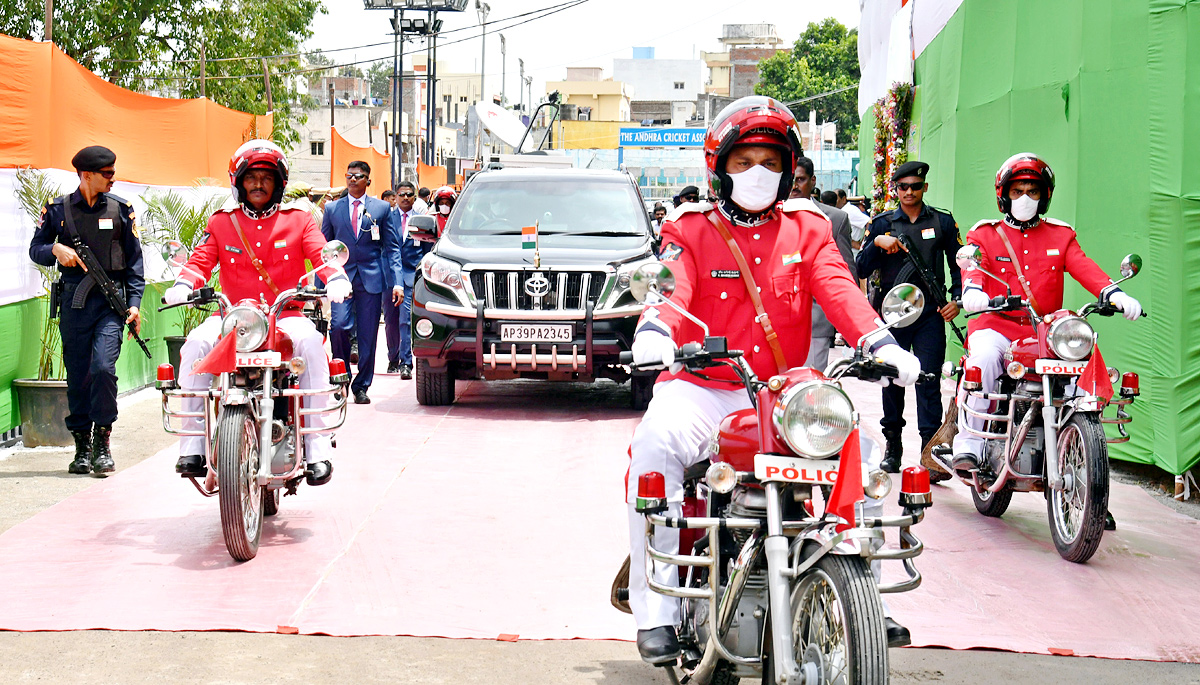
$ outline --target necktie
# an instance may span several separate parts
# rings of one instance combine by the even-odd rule
[[[407,239],[408,236],[407,231],[406,222],[407,224],[407,212],[401,214],[402,220],[402,240]]]
[[[359,210],[360,200],[354,200],[352,208],[352,216],[351,218],[354,229],[356,240],[359,236]]]

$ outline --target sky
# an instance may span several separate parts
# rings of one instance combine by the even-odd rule
[[[859,25],[859,0],[692,0],[685,2],[654,0],[589,0],[580,5],[513,28],[501,28],[507,47],[506,83],[509,101],[517,101],[518,58],[524,59],[527,76],[532,76],[535,99],[545,93],[544,82],[565,79],[567,66],[603,67],[606,77],[611,76],[613,58],[632,58],[632,47],[654,47],[656,59],[699,59],[701,51],[717,51],[722,24],[773,23],[785,46],[790,46],[809,23],[831,16],[851,28]],[[392,57],[389,10],[364,10],[362,0],[324,0],[328,14],[316,16],[313,23],[314,36],[307,41],[306,48],[326,50],[383,43],[387,45],[330,53],[339,63]],[[470,1],[467,12],[438,14],[444,22],[438,48],[438,61],[452,72],[478,72],[481,52],[475,0]],[[491,23],[501,27],[520,21],[497,22],[502,19],[562,3],[566,0],[491,0],[485,58],[487,91],[498,93],[501,70],[500,40]],[[453,46],[449,42],[466,38]]]

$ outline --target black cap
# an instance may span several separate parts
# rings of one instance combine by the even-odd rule
[[[104,146],[95,145],[81,149],[72,159],[72,164],[77,172],[89,171],[94,172],[115,164],[116,154]]]
[[[699,197],[699,188],[694,185],[685,186],[680,192],[679,195],[682,199],[683,196],[693,194]]]
[[[929,164],[918,161],[910,161],[901,165],[894,173],[890,180],[894,182],[904,177],[916,176],[924,180],[929,170]]]

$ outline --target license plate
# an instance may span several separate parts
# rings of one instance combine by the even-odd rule
[[[1087,365],[1088,361],[1070,362],[1060,360],[1038,359],[1035,364],[1035,371],[1040,374],[1053,375],[1066,375],[1077,376],[1083,373]]]
[[[836,459],[826,463],[805,459],[759,454],[755,457],[755,477],[762,482],[768,481],[806,483],[829,485],[836,483],[838,472]]]
[[[281,366],[281,353],[272,351],[261,351],[263,352],[237,353],[236,362],[238,367],[277,367]]]
[[[500,332],[501,342],[527,342],[531,343],[548,342],[570,342],[574,339],[573,324],[501,324]]]

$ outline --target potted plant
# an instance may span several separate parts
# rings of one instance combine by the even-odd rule
[[[169,244],[176,242],[184,247],[190,255],[204,236],[209,218],[222,206],[227,197],[223,194],[203,194],[199,183],[194,191],[200,198],[190,198],[178,191],[156,192],[144,196],[147,207],[143,221],[147,230],[143,239],[146,243],[157,247],[165,253]],[[180,307],[182,336],[164,336],[170,364],[178,370],[181,349],[187,335],[210,315],[211,311],[202,308]],[[219,287],[215,271],[209,285],[215,288]]]
[[[23,441],[26,447],[47,446],[65,446],[73,444],[73,439],[65,425],[68,410],[65,375],[61,354],[61,341],[57,317],[51,318],[49,311],[50,287],[57,277],[57,268],[35,265],[41,277],[43,292],[37,299],[37,310],[42,316],[39,357],[36,378],[15,379],[13,383],[20,413]],[[27,167],[17,169],[15,197],[27,216],[37,225],[40,220],[43,208],[55,197],[61,194],[61,189],[45,172]]]

